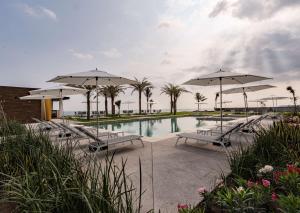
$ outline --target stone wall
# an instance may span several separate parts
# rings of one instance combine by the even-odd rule
[[[20,100],[19,97],[29,95],[29,91],[37,88],[12,87],[8,86],[0,86],[0,101],[5,113],[7,118],[9,119],[13,119],[19,121],[23,123],[33,122],[32,119],[34,117],[40,119],[41,119],[41,101],[37,100]]]

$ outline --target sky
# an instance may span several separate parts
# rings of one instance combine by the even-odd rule
[[[149,1],[143,0],[41,0],[0,0],[0,70],[1,74],[0,85],[21,86],[39,88],[52,86],[53,84],[45,82],[57,75],[90,70],[97,68],[124,77],[141,79],[145,77],[154,84],[153,100],[157,103],[154,108],[160,109],[169,108],[169,98],[160,92],[160,87],[167,83],[181,84],[189,79],[222,69],[230,71],[261,75],[275,78],[270,81],[259,82],[255,84],[272,84],[277,88],[248,94],[250,100],[272,95],[289,96],[285,88],[291,84],[300,95],[300,0],[153,0]],[[193,96],[195,92],[200,92],[208,98],[206,108],[212,108],[218,87],[207,87],[185,86],[191,93],[185,94],[179,99],[178,107],[182,109],[197,109]],[[65,103],[65,110],[84,110],[84,96],[75,96]],[[138,95],[127,88],[127,92],[119,97],[122,101],[136,101],[131,107],[137,108]],[[227,106],[242,106],[244,100],[240,94],[223,96],[225,100],[233,102]],[[290,101],[282,101],[278,104],[290,104]],[[238,87],[236,84],[224,88]],[[143,103],[145,108],[145,97]]]

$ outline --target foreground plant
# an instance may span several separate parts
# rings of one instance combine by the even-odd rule
[[[76,141],[70,140],[64,141],[64,145],[53,145],[48,136],[42,133],[24,129],[22,125],[8,122],[1,126],[2,134],[0,145],[0,184],[1,188],[0,197],[0,202],[6,204],[10,203],[16,212],[109,212],[113,213],[124,212],[141,212],[141,200],[142,190],[140,185],[138,192],[126,174],[125,169],[126,161],[123,161],[118,165],[114,162],[113,157],[107,157],[101,162],[88,155],[78,156],[78,147]],[[9,130],[12,125],[22,130],[18,135],[14,132],[14,137]]]

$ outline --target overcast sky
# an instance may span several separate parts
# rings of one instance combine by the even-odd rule
[[[115,74],[131,78],[135,77],[140,78],[146,77],[154,83],[155,89],[153,99],[158,103],[156,108],[167,108],[169,101],[166,96],[160,94],[160,87],[165,83],[169,82],[179,84],[193,77],[212,72],[221,68],[227,70],[275,77],[273,81],[263,82],[277,86],[277,88],[248,95],[250,100],[273,94],[289,96],[285,89],[287,85],[292,85],[300,95],[299,76],[300,78],[300,0],[294,0],[190,0],[111,0],[107,1],[95,0],[1,0],[0,5],[0,70],[1,74],[0,85],[39,87],[52,86],[44,82],[57,75],[90,70],[96,68]],[[209,98],[207,107],[213,106],[214,100],[214,93],[219,89],[215,87],[185,87],[193,92],[199,91]],[[179,108],[196,108],[192,94],[186,94],[179,101]],[[66,104],[67,110],[75,110],[84,109],[84,104],[77,103],[83,101],[83,97],[75,97]],[[232,106],[238,106],[242,104],[242,97],[238,95],[227,95],[224,99],[233,101]],[[124,101],[129,100],[137,101],[137,95],[130,96],[129,92],[119,97]]]

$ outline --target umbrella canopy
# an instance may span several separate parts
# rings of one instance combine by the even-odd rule
[[[60,98],[58,96],[44,95],[29,95],[25,96],[19,97],[20,100],[39,100],[52,99],[56,99]]]
[[[206,75],[201,76],[197,78],[192,79],[184,83],[185,85],[189,85],[208,86],[219,85],[220,87],[220,103],[221,101],[220,107],[221,127],[221,134],[222,132],[223,117],[222,106],[222,85],[241,84],[251,83],[252,82],[264,80],[271,79],[266,77],[241,73],[230,72],[228,71],[224,71],[220,69],[219,71]]]
[[[253,92],[262,90],[267,89],[273,88],[276,86],[268,85],[255,85],[257,86],[252,86],[242,87],[234,88],[226,90],[223,91],[223,94],[229,94],[249,92]]]
[[[54,78],[48,81],[49,82],[64,83],[74,85],[82,85],[80,86],[89,85],[115,85],[113,86],[127,84],[132,84],[136,83],[136,81],[121,77],[96,69],[94,70],[93,70],[82,72],[73,73],[65,75],[61,75]]]
[[[248,107],[247,94],[245,93],[250,92],[254,92],[267,89],[273,88],[276,86],[268,85],[255,85],[257,86],[252,86],[242,87],[234,88],[226,90],[223,91],[223,94],[231,94],[242,93],[244,97],[245,111],[245,115],[247,120],[248,120],[247,109]]]
[[[270,100],[272,101],[273,109],[273,113],[275,110],[275,105],[277,108],[278,104],[277,105],[279,99],[280,100],[289,99],[289,97],[281,96],[273,96],[275,95],[268,97],[260,99],[260,100],[264,101],[268,101]]]
[[[53,96],[55,96],[61,98],[64,96],[81,94],[85,94],[87,91],[87,90],[79,88],[71,87],[62,85],[58,85],[58,86],[49,87],[49,88],[34,90],[28,92],[32,95]]]
[[[220,80],[222,83],[222,85],[240,84],[244,84],[258,81],[272,79],[270,78],[261,76],[245,74],[243,73],[238,73],[220,70],[220,71],[215,72],[210,74],[201,76],[197,78],[192,79],[184,83],[186,85],[210,86],[216,85],[220,85]]]
[[[62,85],[58,85],[58,86],[51,87],[43,89],[33,90],[28,92],[32,95],[50,96],[54,96],[59,97],[60,100],[59,105],[59,111],[63,118],[63,105],[62,100],[64,96],[71,95],[83,94],[87,92],[88,91],[84,89],[71,87]]]

